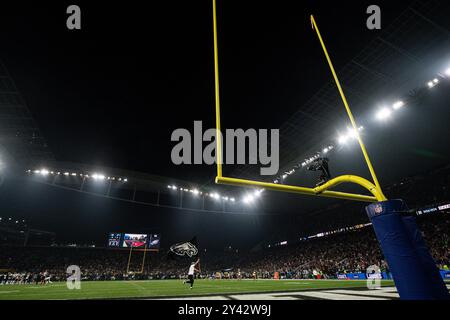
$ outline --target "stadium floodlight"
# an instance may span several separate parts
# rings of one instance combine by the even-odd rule
[[[347,128],[347,137],[353,138],[356,139],[358,138],[358,133],[355,129],[351,128]]]
[[[391,115],[391,110],[389,108],[385,107],[384,107],[378,111],[376,115],[377,120],[383,121],[384,120],[388,119]]]
[[[428,82],[427,84],[429,88],[432,88],[439,83],[439,80],[437,78],[433,79],[434,80]]]
[[[347,143],[347,136],[343,135],[340,135],[338,138],[338,143],[342,145]]]
[[[404,102],[402,101],[398,101],[394,103],[392,107],[393,107],[394,110],[397,110],[403,107],[404,106]]]
[[[328,153],[329,149],[327,148],[325,148],[321,151],[325,154]]]
[[[251,195],[246,195],[243,200],[244,203],[249,204],[253,202],[254,201],[254,197]]]
[[[193,189],[192,192],[194,195],[198,195],[199,194],[199,190],[195,189]]]
[[[49,171],[45,169],[41,169],[43,170],[40,170],[40,174],[44,176],[45,176],[49,174]]]
[[[445,75],[450,77],[450,68],[449,68],[445,70]]]
[[[210,196],[212,198],[216,199],[216,200],[220,199],[220,195],[216,193],[211,193]]]
[[[127,182],[128,182],[128,179],[126,178],[122,181]]]
[[[65,176],[69,176],[69,172],[65,172],[64,174]]]
[[[230,198],[230,200],[231,202],[235,202],[235,198]]]
[[[92,176],[93,179],[96,180],[104,180],[105,178],[105,176],[101,174],[94,173]]]

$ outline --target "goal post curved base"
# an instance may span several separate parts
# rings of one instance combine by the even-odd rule
[[[381,191],[377,189],[375,185],[369,181],[361,177],[350,175],[344,175],[331,179],[326,183],[318,187],[314,188],[303,187],[279,184],[243,179],[217,176],[215,180],[216,184],[221,184],[245,187],[259,187],[270,190],[292,193],[317,196],[322,197],[328,197],[349,200],[368,202],[374,202],[386,200],[386,199]],[[337,191],[332,191],[328,189],[343,183],[353,183],[361,186],[371,192],[372,196],[368,195],[356,194]]]
[[[450,299],[450,296],[444,282],[434,261],[417,226],[415,217],[409,214],[406,204],[403,200],[390,200],[370,204],[366,207],[366,211],[372,223],[377,238],[392,275],[399,294],[401,299],[408,300],[425,300]]]

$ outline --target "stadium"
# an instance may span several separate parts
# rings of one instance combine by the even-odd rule
[[[149,17],[139,6],[106,9],[84,4],[74,9],[82,12],[80,26],[69,29],[70,11],[64,4],[46,6],[13,4],[2,5],[0,64],[0,300],[339,300],[449,300],[450,277],[450,157],[449,139],[450,99],[450,3],[444,0],[381,2],[382,28],[370,31],[366,25],[368,3],[329,9],[326,3],[301,4],[299,9],[287,2],[269,6],[258,2],[213,1],[156,5]],[[106,25],[102,18],[120,15],[127,23]],[[189,135],[188,149],[183,146],[185,135]],[[240,141],[244,144],[229,146],[229,141]],[[233,129],[234,139],[224,132]]]

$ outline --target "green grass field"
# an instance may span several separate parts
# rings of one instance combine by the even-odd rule
[[[27,300],[50,299],[92,299],[125,298],[146,298],[195,296],[248,293],[281,292],[322,289],[366,287],[366,280],[360,280],[255,280],[196,280],[194,288],[191,290],[179,280],[153,280],[149,281],[103,281],[81,282],[81,290],[69,290],[63,282],[46,285],[0,285],[0,300]],[[393,286],[393,281],[382,281],[382,286]]]

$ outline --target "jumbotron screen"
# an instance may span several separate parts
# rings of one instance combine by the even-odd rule
[[[149,249],[160,249],[160,244],[161,238],[160,234],[153,233],[151,234],[129,233],[108,233],[108,247],[123,248],[142,248],[146,247]]]
[[[160,247],[160,240],[161,242],[160,235],[158,234],[150,234],[149,242],[148,247],[150,249],[159,249]]]
[[[122,236],[121,233],[110,233],[108,237],[108,247],[120,247],[121,241]]]
[[[123,237],[122,246],[122,247],[129,248],[131,247],[136,248],[143,248],[147,245],[148,235],[146,234],[131,234],[125,233]]]

